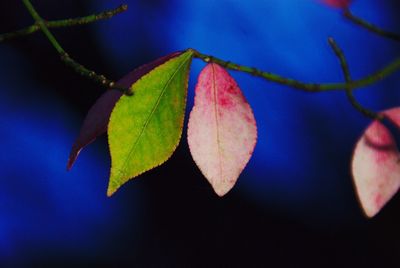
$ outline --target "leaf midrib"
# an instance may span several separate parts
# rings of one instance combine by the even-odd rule
[[[156,103],[151,111],[144,124],[135,142],[132,147],[129,151],[128,156],[127,156],[121,169],[120,170],[120,178],[124,176],[125,174],[125,169],[130,158],[133,157],[132,154],[135,150],[144,132],[152,118],[162,98],[165,93],[167,88],[171,82],[172,80],[178,72],[186,62],[187,58],[176,68],[176,69],[164,86],[160,94],[157,99]]]
[[[222,168],[221,153],[220,142],[219,123],[218,117],[219,115],[219,111],[217,101],[217,90],[216,81],[215,70],[214,65],[212,65],[213,82],[213,86],[214,106],[214,112],[216,124],[216,132],[217,146],[219,167],[220,179],[222,178]]]

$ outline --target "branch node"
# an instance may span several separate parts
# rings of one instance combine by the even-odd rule
[[[352,80],[346,58],[343,52],[339,46],[336,42],[332,37],[328,37],[328,41],[332,49],[339,60],[345,80],[347,86],[346,89],[346,95],[348,99],[352,106],[362,114],[367,117],[376,120],[382,120],[383,118],[381,115],[364,107],[358,102],[353,94],[353,89],[351,85],[352,81]]]

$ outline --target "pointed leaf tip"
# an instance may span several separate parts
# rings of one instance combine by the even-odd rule
[[[195,91],[195,99],[194,106],[190,114],[188,126],[188,142],[191,154],[195,162],[203,174],[211,184],[216,194],[222,196],[231,190],[252,155],[257,139],[257,131],[256,122],[252,110],[235,81],[224,68],[216,64],[212,63],[206,66],[201,72],[199,76]]]
[[[132,86],[134,96],[122,96],[113,109],[108,127],[108,138],[112,164],[108,192],[109,196],[130,179],[163,163],[170,157],[175,150],[180,140],[183,125],[187,91],[188,76],[193,52],[188,50],[158,66],[145,75]]]
[[[113,187],[114,188],[108,187],[107,192],[107,197],[111,197],[115,192],[117,190]]]
[[[114,90],[108,90],[101,95],[101,96],[90,109],[84,121],[77,139],[73,145],[70,153],[67,165],[67,170],[70,170],[78,156],[78,155],[82,148],[94,141],[97,137],[105,133],[110,115],[113,108],[115,104],[122,94],[120,91]]]
[[[352,175],[358,198],[361,205],[366,216],[371,217],[375,216],[396,193],[400,186],[400,154],[397,148],[396,142],[389,129],[379,121],[373,121],[367,128],[357,143],[354,150],[352,162]],[[395,125],[400,128],[400,108],[394,108],[383,112],[391,121]]]
[[[107,129],[107,127],[111,113],[116,103],[122,95],[122,92],[110,89],[103,93],[100,97],[90,109],[84,121],[79,134],[71,149],[67,164],[67,170],[71,169],[78,156],[80,151],[86,146],[95,140],[99,136],[105,133]],[[149,63],[139,67],[129,73],[117,82],[118,85],[128,88],[144,75],[156,67],[164,63],[170,59],[183,53],[179,51],[157,59]]]

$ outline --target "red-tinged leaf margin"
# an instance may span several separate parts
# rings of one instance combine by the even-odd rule
[[[194,161],[213,188],[217,195],[222,196],[231,190],[243,170],[250,159],[256,144],[257,136],[257,131],[256,122],[251,108],[234,79],[229,74],[224,68],[214,63],[210,63],[203,69],[199,75],[195,91],[195,100],[193,108],[190,114],[188,126],[188,142],[190,151]]]
[[[367,128],[357,142],[353,154],[351,168],[353,178],[353,182],[358,199],[365,215],[370,218],[375,216],[399,190],[400,186],[400,153],[398,150],[398,146],[390,130],[383,124],[375,119]],[[400,129],[400,107],[386,110],[382,112],[390,123]]]
[[[82,149],[93,141],[99,136],[106,132],[111,113],[117,101],[119,100],[123,93],[116,90],[110,89],[103,93],[100,97],[90,109],[85,118],[79,134],[72,147],[67,164],[67,170],[71,169],[79,154]],[[129,88],[144,75],[148,73],[156,67],[175,57],[179,56],[183,51],[178,51],[157,59],[151,62],[141,66],[133,70],[117,82],[117,85],[127,88]]]

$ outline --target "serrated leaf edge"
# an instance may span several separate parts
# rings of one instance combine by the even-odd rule
[[[250,152],[250,156],[246,164],[242,169],[240,175],[239,173],[238,179],[250,161],[253,156],[258,139],[258,129],[257,122],[255,118],[254,112],[245,95],[243,91],[234,78],[230,75],[228,71],[227,71],[235,83],[236,85],[240,90],[246,102],[246,104],[251,111],[255,120],[255,127],[256,133],[255,140],[255,144],[254,146]],[[194,158],[192,154],[192,149],[189,142],[188,141],[189,150],[191,154],[192,158],[193,161],[200,172],[205,178],[207,178],[203,172],[200,168],[200,166]],[[197,107],[196,103],[195,102],[190,113],[189,114],[189,122],[192,115],[192,113]],[[207,181],[212,187],[214,191],[219,197],[223,197],[226,193],[222,195],[218,194],[214,189],[212,183],[208,181],[208,178]],[[213,77],[215,81],[215,70],[213,67]],[[188,128],[187,133],[189,133],[189,130],[190,124],[188,123]],[[195,98],[197,93],[195,89]],[[215,63],[208,63],[211,64],[217,64]],[[225,71],[227,70],[224,67]],[[213,83],[215,82],[214,80]]]
[[[167,158],[159,163],[152,166],[147,169],[145,169],[127,180],[125,183],[123,183],[114,189],[111,190],[110,185],[110,180],[107,191],[107,196],[110,197],[124,184],[128,182],[130,180],[137,177],[146,172],[159,166],[160,166],[170,159],[173,154],[178,146],[180,142],[182,137],[183,127],[185,115],[187,100],[188,85],[191,62],[193,57],[193,53],[191,50],[187,50],[177,57],[184,55],[187,51],[189,54],[189,56],[187,60],[188,62],[189,67],[187,70],[185,85],[185,90],[183,115],[184,115],[181,121],[181,124],[180,129],[181,129],[179,137],[176,143],[172,149],[171,152]],[[158,66],[143,76],[134,83],[131,87],[142,79],[143,79],[144,76],[148,75],[154,71],[161,66],[168,63],[170,61],[176,58],[174,57],[167,61],[162,64],[163,65]],[[110,149],[110,146],[108,138],[107,140],[109,149]],[[181,65],[176,69],[180,69],[183,65]],[[114,107],[113,112],[117,105],[117,103]],[[109,127],[108,130],[109,132]]]

